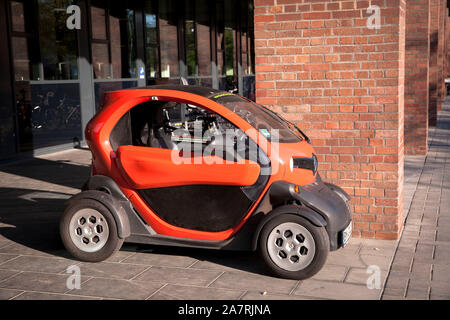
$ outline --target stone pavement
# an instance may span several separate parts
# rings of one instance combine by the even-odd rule
[[[412,199],[403,233],[398,246],[383,294],[381,299],[450,299],[450,99],[448,99],[439,115],[437,127],[431,129],[429,135],[429,151],[427,157],[408,157],[405,166],[405,174],[410,178],[405,180],[405,199]],[[414,175],[408,173],[408,163],[410,168],[416,168]]]
[[[256,253],[235,252],[128,244],[106,262],[90,264],[72,260],[63,248],[58,231],[58,219],[64,208],[64,201],[77,192],[89,174],[90,151],[86,150],[70,150],[7,166],[0,167],[0,268],[0,299],[380,299],[381,290],[367,288],[367,265],[379,265],[381,272],[381,283],[385,281],[395,249],[396,242],[353,239],[345,249],[330,253],[328,260],[323,270],[312,279],[304,281],[286,280],[268,276]],[[72,265],[80,266],[82,278],[81,289],[69,290],[66,286],[67,268]]]
[[[353,238],[345,249],[330,253],[326,265],[314,278],[302,281],[280,279],[268,275],[256,253],[206,250],[131,244],[125,244],[117,254],[102,263],[82,263],[71,258],[63,248],[58,231],[58,221],[66,199],[77,192],[89,174],[90,151],[84,149],[72,150],[39,157],[27,162],[14,163],[0,168],[0,299],[381,299],[421,298],[442,299],[449,298],[450,278],[450,197],[449,193],[450,121],[449,105],[445,105],[437,130],[432,131],[430,154],[426,157],[408,157],[405,163],[405,211],[410,213],[400,242]],[[80,289],[67,289],[66,282],[69,276],[66,269],[72,265],[79,265],[82,277]],[[367,266],[377,265],[381,272],[381,289],[367,289]]]

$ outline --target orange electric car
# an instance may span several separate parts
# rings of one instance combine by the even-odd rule
[[[124,241],[139,243],[235,250],[259,250],[265,263],[274,274],[284,278],[303,279],[312,276],[324,265],[328,252],[344,247],[351,236],[352,226],[349,196],[339,187],[322,181],[318,173],[318,163],[309,139],[300,129],[269,109],[237,95],[208,88],[192,86],[159,85],[104,93],[99,111],[86,127],[85,136],[92,154],[92,174],[80,193],[71,198],[61,218],[60,231],[63,242],[68,251],[78,259],[91,262],[104,260],[118,251]]]

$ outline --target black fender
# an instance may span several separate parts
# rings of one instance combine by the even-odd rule
[[[117,200],[111,195],[103,191],[95,190],[87,190],[79,193],[70,198],[69,202],[75,201],[79,201],[83,199],[88,199],[96,201],[100,203],[106,207],[110,211],[114,218],[116,223],[117,227],[118,236],[122,239],[126,238],[130,236],[130,225],[127,213],[119,201]]]
[[[340,187],[331,183],[325,182],[323,183],[334,192],[340,196],[344,201],[350,201],[351,199],[351,197]]]
[[[111,195],[116,199],[120,201],[128,201],[128,199],[123,193],[117,184],[110,177],[102,175],[95,175],[91,176],[85,184],[85,190],[96,190],[105,192]]]
[[[122,207],[123,211],[121,209],[120,212],[121,216],[117,218],[116,221],[118,225],[120,224],[122,229],[127,230],[125,238],[132,234],[141,234],[139,235],[148,234],[155,234],[155,233],[134,208],[127,197],[125,195],[114,180],[107,176],[101,175],[94,175],[89,178],[85,185],[86,190],[95,190],[103,192],[111,196],[116,202],[117,207],[117,203]],[[121,215],[125,210],[125,217]]]
[[[314,211],[304,206],[294,205],[283,205],[273,210],[264,216],[255,230],[253,237],[252,246],[252,250],[257,250],[258,242],[261,231],[266,224],[267,223],[274,218],[280,215],[291,214],[300,216],[304,218],[310,222],[314,225],[320,227],[326,227],[327,223],[321,215]]]

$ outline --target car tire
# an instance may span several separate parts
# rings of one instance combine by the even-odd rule
[[[261,256],[269,270],[275,275],[279,277],[298,280],[302,280],[311,277],[321,270],[326,261],[330,247],[328,235],[324,227],[319,227],[314,225],[304,218],[293,214],[284,214],[275,217],[267,222],[262,229],[259,239],[259,250]]]
[[[65,247],[70,254],[81,261],[92,262],[98,262],[107,259],[120,249],[125,239],[119,239],[117,225],[112,214],[104,205],[97,201],[89,199],[78,199],[70,202],[61,217],[60,222],[60,236]]]

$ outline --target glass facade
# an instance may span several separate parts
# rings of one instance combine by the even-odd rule
[[[83,140],[83,128],[98,108],[103,92],[141,86],[163,83],[185,83],[213,87],[238,93],[254,100],[253,0],[221,0],[137,0],[133,1],[95,0],[0,0],[0,14],[6,17],[5,27],[0,30],[7,41],[6,58],[1,60],[10,62],[3,68],[10,71],[11,93],[9,97],[12,105],[10,113],[4,112],[0,126],[0,138],[6,148],[1,148],[0,160],[21,152],[33,152],[45,148],[60,146],[68,147]],[[80,8],[80,28],[69,28],[68,19],[74,13],[66,9],[74,4]]]

